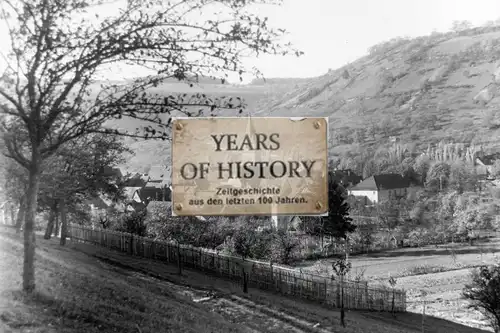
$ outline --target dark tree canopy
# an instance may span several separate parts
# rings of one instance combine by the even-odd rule
[[[170,117],[178,115],[197,116],[206,111],[213,112],[220,108],[238,108],[244,104],[238,99],[211,98],[202,94],[191,96],[187,94],[175,95],[152,93],[151,88],[157,87],[163,80],[172,78],[192,84],[201,76],[210,76],[224,80],[230,72],[242,76],[247,70],[242,61],[243,57],[261,54],[284,55],[290,53],[301,54],[287,45],[278,44],[285,31],[271,29],[266,20],[248,10],[254,5],[281,2],[270,0],[180,0],[167,2],[158,0],[131,0],[114,2],[121,8],[113,13],[99,10],[104,0],[42,0],[38,1],[16,0],[2,0],[0,4],[0,18],[8,28],[7,48],[0,50],[0,55],[7,65],[0,77],[0,115],[4,154],[14,160],[28,171],[24,241],[23,289],[30,293],[35,289],[34,271],[35,238],[33,228],[44,161],[64,145],[91,133],[118,134],[144,138],[170,139]],[[97,82],[97,75],[108,68],[118,69],[117,64],[133,65],[150,70],[152,74],[122,84],[110,82]],[[135,133],[102,127],[109,119],[131,118],[141,122]]]
[[[489,321],[495,333],[500,332],[500,263],[496,263],[495,265],[489,266],[483,266],[473,270],[470,283],[466,285],[463,291],[463,296],[470,301],[469,307],[475,310],[482,312]]]
[[[106,173],[105,169],[113,167],[124,162],[124,154],[130,152],[119,137],[109,136],[101,134],[89,134],[77,141],[67,143],[59,149],[56,154],[44,161],[47,165],[42,172],[40,190],[40,204],[46,203],[49,207],[51,202],[63,199],[69,202],[75,200],[79,202],[85,198],[92,198],[102,195],[106,196],[116,202],[123,198],[122,187],[122,180],[113,174]]]
[[[329,212],[328,216],[322,217],[306,217],[302,218],[303,222],[303,229],[310,234],[331,236],[337,238],[341,238],[346,239],[349,233],[355,232],[356,227],[349,216],[349,207],[347,191],[331,177],[329,177],[329,196],[328,200],[329,206]]]
[[[201,110],[212,111],[218,108],[236,108],[242,105],[242,100],[214,98],[201,94],[181,94],[177,95],[151,94],[148,89],[159,85],[164,80],[173,78],[193,84],[199,76],[207,76],[224,80],[229,73],[244,74],[247,69],[243,67],[242,58],[261,53],[286,54],[290,51],[300,53],[276,42],[284,31],[274,31],[267,26],[267,20],[248,12],[249,5],[280,2],[268,0],[232,1],[221,0],[211,1],[201,0],[168,2],[149,0],[129,0],[117,16],[106,16],[98,11],[100,0],[78,1],[57,0],[33,2],[18,0],[4,0],[0,11],[10,30],[10,52],[4,55],[9,62],[6,70],[0,77],[1,113],[19,119],[39,148],[41,157],[49,155],[63,143],[78,137],[89,131],[110,131],[102,128],[102,124],[109,119],[127,117],[143,121],[146,126],[133,133],[120,133],[140,137],[169,139],[169,114],[197,115]],[[102,70],[118,64],[136,65],[155,73],[123,84],[101,82],[97,86],[96,75]],[[30,160],[29,155],[16,149],[14,137],[7,140],[10,157],[27,167]],[[96,20],[88,19],[95,12]],[[11,130],[11,124],[4,125]]]

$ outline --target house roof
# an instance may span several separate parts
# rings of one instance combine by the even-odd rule
[[[144,187],[147,188],[162,188],[166,187],[167,184],[163,181],[155,181],[149,180],[145,185]]]
[[[125,187],[144,187],[148,181],[149,179],[150,178],[146,175],[144,175],[137,173],[130,178],[126,180],[125,181],[123,185]]]
[[[155,166],[151,166],[150,170],[149,170],[148,174],[150,181],[160,182],[169,181],[171,177],[170,176],[171,171],[169,166],[159,165]]]
[[[150,187],[145,187],[139,190],[139,195],[144,203],[144,201],[164,201],[164,191],[166,191],[167,201],[169,201],[171,197],[171,190],[167,187],[168,188]]]
[[[114,168],[109,166],[105,166],[102,171],[102,175],[105,177],[110,177],[114,176],[118,177],[122,177],[123,175],[120,169],[121,168]]]
[[[395,189],[406,188],[410,187],[410,179],[399,174],[382,174],[372,176],[364,180],[360,183],[353,187],[351,190],[384,190]]]
[[[141,202],[132,201],[127,204],[127,205],[131,207],[136,211],[140,211],[146,208],[146,205]]]
[[[126,198],[131,200],[133,197],[134,193],[142,188],[143,187],[125,187],[124,190],[124,194]]]
[[[346,186],[350,184],[355,185],[361,182],[362,181],[362,177],[358,175],[351,170],[349,169],[345,169],[347,170],[335,170],[331,172],[330,173],[329,177],[334,180],[341,184]]]
[[[495,153],[488,155],[480,156],[476,157],[485,165],[490,166],[494,164],[496,160],[500,160],[500,153]]]

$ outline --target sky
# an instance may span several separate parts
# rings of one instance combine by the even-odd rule
[[[245,64],[250,67],[257,66],[266,77],[312,77],[324,74],[330,69],[338,68],[366,54],[368,47],[395,37],[415,37],[429,34],[434,30],[443,32],[449,30],[454,20],[468,20],[475,26],[500,18],[500,0],[494,0],[378,0],[284,0],[282,7],[266,6],[259,9],[259,14],[263,17],[268,17],[271,26],[283,28],[289,32],[287,39],[306,54],[298,58],[291,56],[284,57],[268,56],[246,59]],[[141,71],[128,68],[112,73],[107,72],[107,77],[115,79],[140,75]],[[2,33],[2,27],[0,27],[0,38]]]
[[[494,0],[383,0],[286,0],[283,6],[263,14],[268,15],[270,21],[290,31],[290,39],[295,46],[305,52],[304,56],[298,59],[291,58],[278,59],[267,57],[252,61],[269,77],[310,77],[325,74],[329,68],[336,69],[366,54],[369,47],[383,41],[400,36],[416,37],[430,34],[434,30],[443,32],[449,30],[454,20],[468,20],[474,25],[480,25],[488,21],[500,18],[500,0]]]

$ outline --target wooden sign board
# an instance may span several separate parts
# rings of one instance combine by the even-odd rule
[[[328,178],[327,174],[328,162],[328,118],[292,118],[270,117],[226,118],[175,118],[172,122],[172,200],[174,216],[296,215],[328,215]]]

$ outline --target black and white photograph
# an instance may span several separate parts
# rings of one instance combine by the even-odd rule
[[[290,333],[500,333],[500,0],[431,0],[0,0],[0,333]]]

